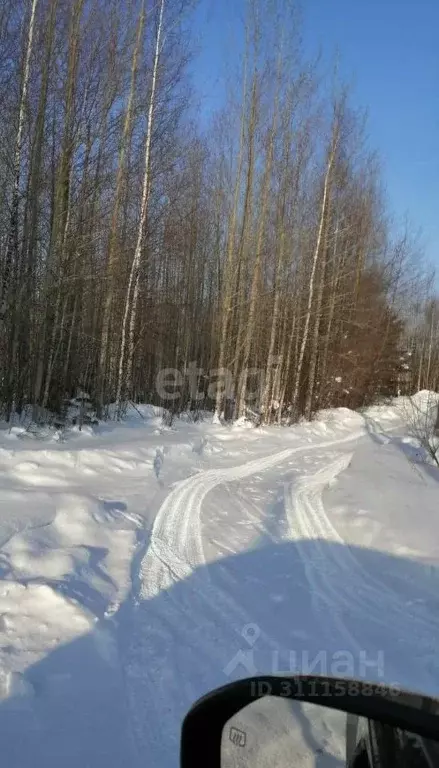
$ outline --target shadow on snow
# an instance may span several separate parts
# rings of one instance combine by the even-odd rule
[[[350,654],[354,668],[345,672],[398,683],[431,693],[439,689],[439,674],[435,661],[439,623],[439,571],[432,566],[377,551],[317,540],[303,540],[268,544],[200,567],[188,578],[144,602],[128,599],[113,618],[100,621],[91,633],[59,647],[24,672],[25,695],[12,695],[1,702],[0,735],[3,763],[10,768],[92,766],[110,768],[146,765],[176,766],[181,717],[197,697],[227,681],[253,673],[287,672],[319,657],[315,672],[341,674],[342,668],[336,665],[339,651]],[[316,747],[311,721],[302,722],[303,734],[312,750]],[[361,657],[372,665],[361,669]]]

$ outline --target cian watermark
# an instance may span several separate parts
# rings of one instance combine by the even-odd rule
[[[244,641],[242,646],[226,665],[223,670],[227,677],[267,675],[317,675],[325,677],[385,680],[385,654],[383,650],[376,650],[373,654],[365,650],[360,650],[355,653],[346,649],[339,649],[334,651],[298,649],[278,650],[257,649],[257,643],[261,635],[261,630],[257,624],[247,624],[243,628],[241,633]]]

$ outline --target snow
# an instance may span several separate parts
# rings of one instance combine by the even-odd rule
[[[411,404],[405,397],[357,414],[344,408],[321,411],[315,421],[288,428],[249,428],[248,422],[222,426],[206,413],[194,424],[188,414],[165,428],[162,410],[145,404],[129,410],[124,422],[69,430],[65,439],[50,429],[36,437],[19,427],[0,431],[0,732],[4,763],[11,767],[91,765],[104,768],[150,764],[165,768],[177,765],[181,719],[194,700],[212,688],[247,674],[308,671],[344,676],[361,676],[439,695],[439,663],[436,650],[439,627],[439,525],[437,509],[439,470],[429,463],[404,421]],[[225,744],[225,765],[243,765],[243,753],[255,766],[272,764],[284,753],[298,765],[341,766],[344,746],[344,719],[338,712],[266,700],[236,718],[248,735],[247,751],[237,753],[232,741]],[[429,409],[439,396],[423,391],[414,398],[416,409]],[[265,708],[277,707],[275,734]]]

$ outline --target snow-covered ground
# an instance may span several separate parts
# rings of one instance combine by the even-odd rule
[[[71,433],[66,442],[30,439],[18,428],[0,431],[0,740],[4,765],[59,767],[177,766],[180,721],[194,700],[212,688],[248,674],[305,671],[368,677],[439,695],[438,637],[439,633],[439,470],[427,464],[406,429],[401,404],[371,409],[362,415],[343,409],[323,412],[315,422],[288,428],[250,428],[245,424],[230,426],[179,420],[170,428],[163,427],[159,411],[144,405],[124,422]],[[344,724],[339,714],[297,706],[277,716],[277,730],[285,723],[284,739],[296,741],[296,765],[342,765]],[[256,711],[253,732],[255,739],[265,714]],[[285,742],[277,731],[276,750]],[[234,764],[228,744],[227,761]]]

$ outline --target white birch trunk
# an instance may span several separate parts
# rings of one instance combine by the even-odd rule
[[[99,390],[98,394],[100,410],[103,406],[105,383],[104,382],[107,366],[110,324],[114,287],[117,231],[120,208],[122,184],[125,172],[126,153],[132,122],[134,106],[134,98],[138,66],[138,62],[145,19],[145,0],[143,0],[140,12],[132,60],[130,88],[128,98],[119,154],[115,198],[109,238],[109,247],[107,267],[108,284],[104,302],[102,328],[101,344],[99,364]]]
[[[14,150],[13,171],[13,185],[10,225],[7,241],[1,292],[0,316],[4,316],[6,309],[6,299],[9,287],[12,262],[17,256],[18,242],[18,222],[21,167],[23,135],[30,69],[30,61],[32,52],[36,10],[39,0],[32,0],[31,11],[28,32],[27,43],[19,110],[19,118]]]
[[[316,273],[320,252],[325,220],[325,216],[328,198],[330,178],[336,150],[336,139],[332,144],[328,160],[325,174],[320,216],[317,237],[314,251],[311,271],[308,288],[308,299],[304,325],[297,366],[295,383],[292,400],[293,412],[297,407],[297,403],[304,357],[308,341],[310,321],[314,295]]]
[[[130,387],[134,349],[134,333],[136,318],[139,289],[140,267],[142,250],[146,225],[150,186],[150,164],[152,133],[158,69],[160,54],[165,0],[161,0],[160,4],[159,19],[154,56],[153,73],[149,106],[145,150],[145,165],[139,226],[135,250],[130,272],[123,318],[116,401],[118,413],[120,411],[122,398]],[[128,343],[128,358],[126,374],[124,375],[127,341]]]

